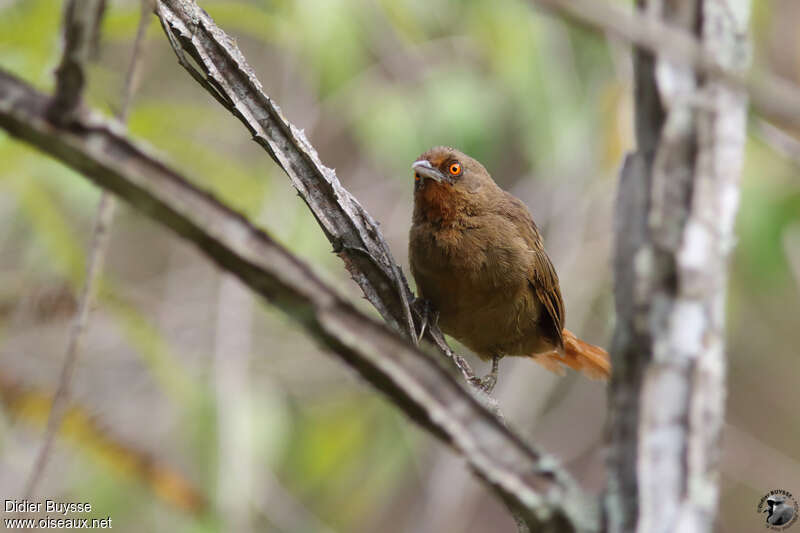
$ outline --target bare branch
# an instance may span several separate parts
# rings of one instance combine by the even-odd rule
[[[525,520],[531,530],[546,532],[597,531],[597,508],[551,458],[532,449],[476,401],[440,364],[386,326],[361,313],[313,274],[308,267],[237,213],[199,189],[121,134],[119,124],[107,122],[93,113],[68,126],[56,126],[45,120],[46,97],[12,76],[0,70],[0,127],[78,170],[100,186],[112,191],[152,218],[194,243],[206,256],[287,313],[317,341],[347,363],[415,421],[462,454],[479,478]]]
[[[102,9],[101,0],[67,0],[64,5],[63,22],[62,26],[63,50],[61,61],[55,72],[56,76],[56,90],[48,111],[48,116],[52,121],[61,123],[68,122],[78,108],[81,102],[85,80],[85,66],[89,58],[93,44],[98,31]]]
[[[101,194],[96,214],[85,282],[80,296],[76,317],[68,340],[66,353],[45,429],[44,439],[25,487],[24,494],[26,499],[32,498],[46,468],[52,447],[65,415],[69,401],[70,385],[87,326],[94,299],[97,281],[101,274],[110,237],[111,226],[115,209],[115,200],[105,189]],[[83,2],[78,0],[68,2],[65,33],[68,37],[61,66],[58,71],[58,91],[51,101],[48,110],[51,121],[57,113],[59,122],[65,124],[73,120],[81,98],[83,83],[83,62],[88,55],[100,22],[99,16],[104,6],[100,3]],[[142,9],[117,117],[122,123],[126,121],[134,88],[134,83],[140,62],[140,53],[154,0],[142,0]],[[91,13],[80,13],[80,9],[91,10]],[[92,27],[92,32],[85,31],[86,27]],[[71,84],[77,80],[81,81],[79,85]]]
[[[140,17],[133,45],[120,100],[119,107],[116,117],[121,123],[126,123],[134,92],[137,88],[142,58],[142,51],[144,44],[146,32],[149,25],[149,16],[153,9],[155,4],[155,0],[140,0]]]
[[[768,73],[731,69],[710,51],[704,48],[694,36],[674,25],[664,24],[661,20],[636,10],[632,12],[628,9],[600,0],[531,0],[535,4],[585,26],[605,32],[642,49],[695,70],[698,74],[707,75],[735,89],[741,89],[747,92],[754,107],[765,115],[800,128],[800,91],[796,85]],[[744,54],[740,61],[747,61],[747,50],[743,49],[738,52]],[[728,7],[723,17],[735,17]],[[742,28],[740,37],[744,37],[747,28]]]

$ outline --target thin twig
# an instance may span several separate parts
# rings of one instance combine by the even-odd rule
[[[124,84],[118,112],[115,117],[124,124],[127,123],[128,116],[134,92],[138,84],[138,78],[140,71],[141,61],[146,32],[150,22],[150,15],[154,6],[155,0],[141,0],[141,4],[140,17],[128,67]]]
[[[68,341],[66,353],[48,418],[43,443],[25,487],[24,496],[27,500],[32,498],[46,468],[55,439],[63,421],[69,401],[71,381],[85,333],[95,294],[98,280],[102,272],[109,241],[116,201],[107,191],[103,190],[100,197],[96,213],[85,283],[79,299],[77,314]],[[127,119],[140,63],[141,51],[154,0],[142,0],[142,9],[131,56],[121,97],[121,102],[116,117],[123,125]],[[75,76],[78,72],[81,83],[77,93],[70,92],[69,101],[75,107],[80,102],[83,85],[83,63],[70,62],[70,70]],[[88,56],[88,48],[100,24],[99,18],[95,23],[93,33],[85,36],[83,59]],[[69,2],[68,13],[77,18],[75,3]],[[61,65],[68,63],[67,56],[75,56],[65,50],[65,58]],[[88,9],[99,12],[99,6],[84,6]],[[69,109],[70,120],[74,120],[71,115],[76,107]],[[70,19],[66,19],[66,25],[70,26]],[[71,29],[67,28],[64,33],[70,33]],[[51,115],[54,108],[52,103],[50,109]]]
[[[108,239],[108,225],[113,212],[114,199],[103,194],[100,200],[93,231],[93,236],[85,283],[80,296],[77,314],[69,338],[66,353],[60,374],[57,388],[54,395],[46,426],[43,444],[40,449],[24,490],[24,499],[32,498],[45,470],[55,438],[68,408],[70,383],[74,371],[80,346],[82,342],[95,289],[95,281],[102,269],[104,253]]]

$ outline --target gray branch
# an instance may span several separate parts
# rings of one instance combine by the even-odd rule
[[[717,499],[719,439],[724,412],[724,310],[728,255],[733,243],[733,224],[739,197],[738,183],[745,139],[746,101],[744,93],[713,77],[702,76],[664,56],[636,50],[635,59],[637,152],[628,157],[621,173],[617,199],[615,269],[618,322],[612,348],[615,371],[610,390],[611,419],[608,492],[605,503],[608,531],[699,533],[712,530]],[[697,35],[705,54],[730,73],[746,69],[747,0],[686,0],[682,1],[644,0],[648,14]]]
[[[63,50],[61,61],[55,72],[56,76],[56,89],[48,111],[48,116],[51,121],[64,123],[69,121],[81,103],[86,74],[85,66],[89,59],[98,31],[103,5],[101,0],[67,0],[64,4],[62,28]]]
[[[226,271],[238,276],[246,285],[284,311],[322,345],[353,368],[421,426],[462,454],[475,474],[517,514],[532,531],[552,532],[597,531],[597,510],[552,458],[530,448],[467,392],[440,364],[389,328],[355,309],[310,271],[308,267],[239,214],[196,187],[147,151],[124,137],[120,123],[107,121],[87,111],[67,126],[54,125],[45,119],[48,98],[23,82],[0,70],[0,127],[68,165],[197,246],[200,251]]]

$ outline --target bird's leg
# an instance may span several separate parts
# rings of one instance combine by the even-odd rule
[[[427,330],[431,333],[431,337],[435,345],[439,347],[455,364],[467,381],[479,387],[484,388],[481,379],[476,378],[472,369],[465,359],[452,351],[448,345],[441,331],[437,328],[438,324],[439,313],[435,310],[429,300],[419,297],[414,300],[411,306],[412,310],[420,317],[420,326],[418,335],[415,333],[415,343],[419,344]],[[494,373],[496,377],[497,372],[495,367]]]
[[[438,321],[438,312],[434,311],[433,307],[429,300],[422,298],[416,298],[412,304],[412,308],[420,318],[420,323],[419,332],[414,340],[416,344],[419,344],[423,337],[429,324],[436,325]]]
[[[476,377],[472,379],[473,384],[479,386],[487,394],[491,394],[497,382],[500,356],[494,355],[492,359],[492,365],[490,373],[480,378]]]

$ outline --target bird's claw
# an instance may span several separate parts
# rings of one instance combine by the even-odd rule
[[[421,298],[416,298],[412,304],[412,308],[420,318],[420,325],[419,332],[414,340],[416,344],[419,344],[430,324],[435,325],[438,320],[438,313],[434,311],[432,305],[428,300]]]
[[[499,362],[500,356],[496,355],[492,359],[492,365],[490,373],[481,378],[475,377],[470,378],[470,382],[475,386],[479,388],[488,395],[490,396],[497,382],[499,367]]]
[[[481,377],[474,377],[470,379],[471,383],[478,388],[488,395],[492,393],[495,386],[497,382],[497,375],[490,373],[485,376]]]

